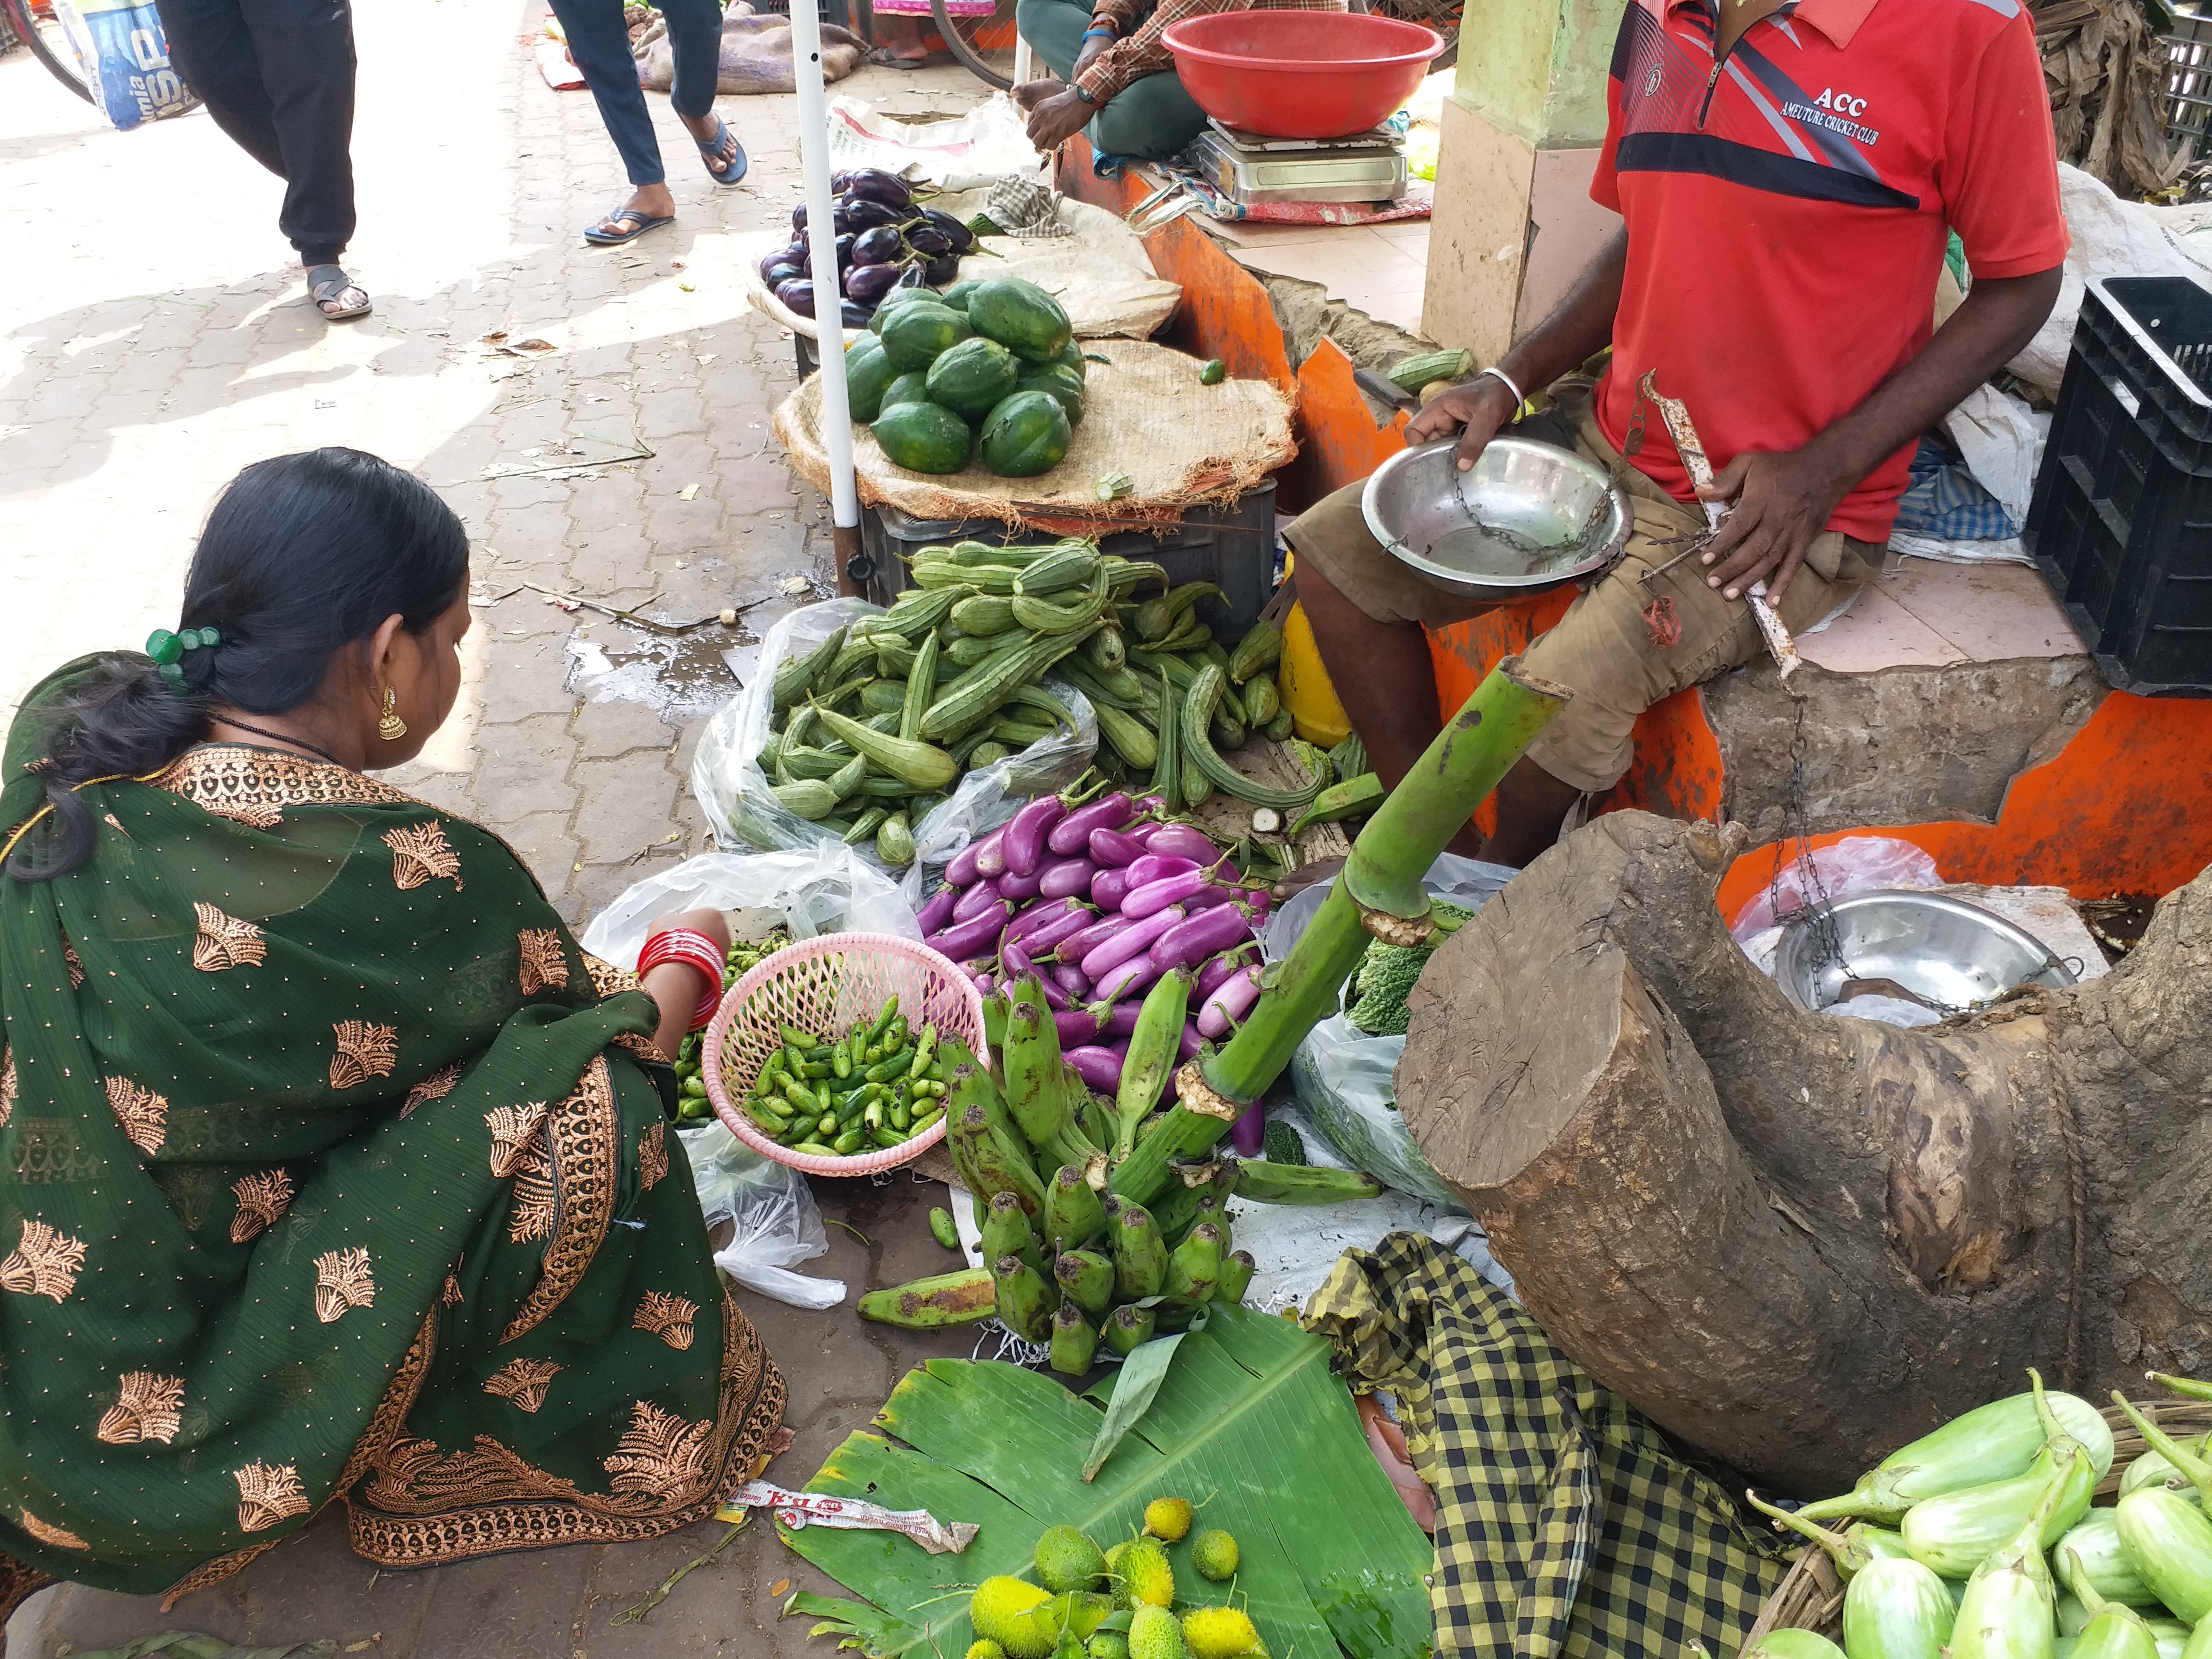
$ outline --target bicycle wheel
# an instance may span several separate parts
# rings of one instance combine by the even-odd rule
[[[980,79],[1000,91],[1011,89],[1017,39],[1015,0],[994,0],[987,11],[978,0],[932,0],[932,11],[938,30],[952,55]]]
[[[0,0],[0,14],[13,33],[64,85],[89,103],[94,100],[91,88],[77,67],[77,61],[54,14],[51,0]]]

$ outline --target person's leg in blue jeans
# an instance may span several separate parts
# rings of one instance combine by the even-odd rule
[[[1171,71],[1139,79],[1115,97],[1091,120],[1086,133],[1095,150],[1104,154],[1162,160],[1180,151],[1205,129],[1206,117]],[[1018,30],[1061,84],[1068,81],[1093,12],[1085,0],[1018,0]],[[1060,88],[1041,81],[1020,89],[1025,106]]]
[[[621,0],[550,0],[567,38],[569,55],[586,81],[635,190],[629,201],[585,233],[588,240],[624,241],[674,216],[675,207],[631,50]],[[702,161],[718,184],[733,184],[744,176],[748,161],[737,139],[712,111],[719,77],[721,13],[714,0],[660,0],[674,64],[672,106],[702,149]]]

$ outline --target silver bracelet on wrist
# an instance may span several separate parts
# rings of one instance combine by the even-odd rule
[[[1518,385],[1500,368],[1493,366],[1481,370],[1475,379],[1493,378],[1504,386],[1513,397],[1516,415],[1528,401]]]

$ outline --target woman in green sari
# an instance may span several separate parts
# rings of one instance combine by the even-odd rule
[[[0,1613],[50,1576],[126,1592],[182,1591],[217,1582],[343,1498],[356,1550],[384,1568],[415,1567],[519,1547],[648,1538],[705,1516],[761,1463],[781,1417],[782,1381],[718,1278],[684,1153],[669,1128],[672,1053],[706,988],[681,951],[639,982],[584,956],[524,865],[497,836],[363,775],[411,758],[453,706],[468,617],[465,533],[426,485],[369,455],[330,448],[251,466],[217,503],[191,563],[178,634],[60,669],[25,699],[0,766]],[[711,911],[669,920],[727,944]]]

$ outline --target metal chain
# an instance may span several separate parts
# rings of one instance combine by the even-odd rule
[[[1787,929],[1802,927],[1809,933],[1815,972],[1831,963],[1844,965],[1844,957],[1831,897],[1813,854],[1807,811],[1807,696],[1784,682],[1794,704],[1790,776],[1782,806],[1783,840],[1796,842],[1796,855],[1788,862],[1799,874],[1800,904],[1785,915],[1780,884],[1786,860],[1778,856],[1770,881],[1768,902],[1775,921]]]

